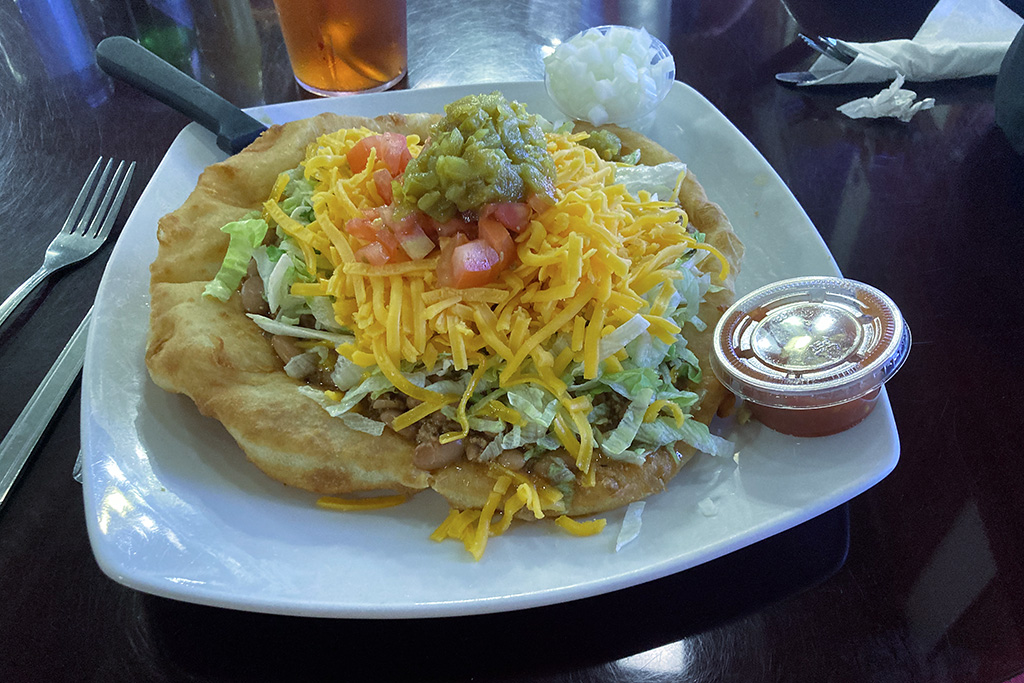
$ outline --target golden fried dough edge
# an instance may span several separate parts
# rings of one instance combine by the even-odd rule
[[[411,465],[412,444],[391,432],[375,437],[351,430],[294,390],[300,384],[282,372],[280,363],[264,336],[244,315],[237,297],[224,304],[201,297],[202,288],[218,269],[229,239],[218,228],[262,205],[279,173],[295,167],[303,158],[305,147],[320,135],[347,127],[365,126],[371,130],[416,133],[425,138],[437,115],[391,115],[374,119],[327,114],[270,129],[242,153],[204,170],[196,189],[182,207],[159,221],[159,254],[151,269],[151,323],[146,359],[152,378],[162,388],[190,396],[202,413],[220,420],[255,464],[272,477],[284,483],[320,493],[338,493],[385,488],[416,490],[431,486],[458,508],[482,508],[494,480],[486,464],[460,463],[429,475]],[[694,453],[687,447],[674,455],[663,449],[649,456],[643,467],[614,462],[599,462],[595,487],[577,489],[568,508],[551,510],[580,516],[614,509],[662,490]],[[742,246],[721,209],[709,201],[693,174],[688,172],[679,201],[692,221],[727,258],[733,270],[722,291],[709,296],[700,313],[711,329],[732,298],[732,283],[742,255]],[[654,164],[677,158],[645,137],[628,130],[612,128],[623,139],[625,150],[640,149],[643,163]],[[708,370],[696,390],[706,396],[695,416],[707,424],[726,393]],[[691,348],[705,360],[710,344],[699,337],[691,339]]]
[[[224,303],[201,296],[205,285],[218,271],[229,240],[219,227],[261,207],[280,172],[291,170],[302,161],[307,146],[323,134],[350,127],[426,135],[436,115],[390,115],[373,119],[323,114],[312,118],[272,127],[244,151],[206,169],[183,206],[160,220],[158,228],[159,252],[151,268],[151,304],[145,363],[154,382],[165,390],[190,396],[200,412],[220,421],[255,465],[278,481],[318,493],[332,494],[383,489],[414,491],[427,487],[427,474],[412,465],[413,445],[390,431],[378,437],[351,430],[298,391],[299,382],[288,377],[265,335],[245,316],[237,294]]]
[[[740,268],[744,249],[729,220],[719,206],[710,200],[692,172],[688,171],[681,188],[679,202],[695,227],[705,235],[705,240],[721,252],[729,264],[729,275],[723,280],[713,279],[722,289],[707,295],[700,309],[700,317],[707,325],[706,331],[688,334],[689,348],[701,359],[702,379],[692,390],[702,397],[700,404],[693,412],[693,417],[708,425],[728,393],[711,372],[708,361],[714,328],[722,314],[735,298],[734,283]],[[675,454],[664,448],[650,454],[642,466],[602,459],[596,466],[595,486],[591,487],[576,486],[567,506],[554,506],[549,512],[579,516],[605,512],[648,497],[665,489],[668,483],[694,455],[694,448],[679,442]],[[477,463],[459,463],[433,474],[431,486],[458,508],[481,508],[485,502],[495,479],[487,466]],[[640,133],[615,126],[603,126],[622,139],[624,154],[640,149],[640,162],[647,165],[679,160],[675,155]],[[717,261],[709,256],[703,266],[717,276]],[[577,123],[576,130],[594,130],[593,126]]]

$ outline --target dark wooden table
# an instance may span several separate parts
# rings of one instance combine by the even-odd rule
[[[993,78],[916,86],[920,96],[935,96],[938,105],[909,122],[849,120],[834,107],[879,87],[808,91],[779,87],[772,74],[807,67],[813,56],[796,38],[797,26],[777,0],[718,0],[639,3],[409,0],[410,72],[404,88],[541,77],[540,46],[592,24],[644,24],[668,42],[677,59],[677,77],[703,93],[750,139],[789,185],[830,247],[844,275],[874,284],[898,301],[915,334],[910,360],[888,387],[902,443],[900,463],[888,478],[842,507],[775,537],[691,570],[616,593],[556,606],[498,615],[407,621],[320,620],[246,613],[182,603],[126,589],[100,572],[87,541],[81,490],[70,474],[79,445],[79,399],[69,396],[0,515],[0,680],[441,680],[934,681],[1003,683],[1024,670],[1024,448],[1024,377],[1020,360],[1024,313],[1024,165],[993,121]],[[192,18],[192,31],[163,30],[158,48],[240,106],[298,99],[270,0],[127,3],[116,0],[21,0],[0,4],[0,298],[31,274],[98,154],[138,161],[130,207],[186,120],[131,88],[105,79],[88,60],[92,46],[106,35],[137,36],[158,22],[158,6]],[[0,330],[0,428],[5,434],[91,303],[109,253],[109,245],[98,256],[47,281]]]

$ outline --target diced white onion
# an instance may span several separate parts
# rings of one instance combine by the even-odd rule
[[[404,251],[414,260],[423,259],[433,250],[435,246],[432,240],[427,236],[421,232],[407,237],[399,237],[399,242]]]
[[[560,44],[544,59],[548,91],[560,109],[572,118],[587,120],[596,125],[608,123],[626,124],[649,114],[668,92],[675,74],[674,59],[661,42],[649,35],[646,30],[622,26],[608,26],[588,29]]]

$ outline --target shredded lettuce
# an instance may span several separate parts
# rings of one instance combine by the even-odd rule
[[[224,225],[221,230],[229,235],[229,244],[224,259],[218,272],[204,289],[203,295],[215,298],[225,303],[238,288],[246,272],[254,250],[263,240],[268,229],[267,223],[263,219],[254,218],[235,221]]]
[[[699,399],[695,393],[678,388],[685,381],[700,381],[700,363],[682,335],[671,344],[651,334],[649,321],[644,317],[657,299],[665,303],[664,315],[683,329],[707,329],[697,313],[707,293],[718,289],[697,266],[708,254],[693,250],[669,266],[679,275],[643,294],[646,306],[599,340],[598,357],[603,361],[625,349],[625,358],[618,359],[621,370],[610,372],[602,362],[596,378],[583,380],[583,363],[571,362],[560,376],[573,398],[587,396],[593,407],[588,416],[597,446],[606,458],[642,465],[651,451],[681,441],[714,456],[730,456],[733,444],[710,433],[706,426],[687,415]],[[315,281],[311,274],[325,262],[305,264],[302,249],[278,227],[276,245],[261,245],[268,227],[261,218],[249,217],[223,227],[231,237],[228,253],[216,278],[208,285],[205,294],[226,300],[237,288],[251,259],[255,259],[272,317],[249,315],[266,332],[329,342],[335,346],[355,340],[336,320],[331,296],[308,297],[291,295],[292,284]],[[499,364],[492,364],[479,380],[467,404],[469,428],[489,439],[478,459],[491,461],[506,450],[521,449],[529,460],[562,448],[552,429],[557,414],[567,417],[558,398],[538,384],[525,383],[503,388],[498,382]],[[306,385],[298,389],[354,430],[380,435],[385,424],[355,412],[360,402],[396,389],[379,369],[360,366],[338,355],[331,376],[342,397]],[[616,180],[635,196],[642,192],[671,201],[687,171],[683,163],[630,167],[635,157],[616,167]],[[432,368],[403,361],[399,371],[407,381],[443,395],[462,395],[471,380],[472,370],[455,370],[450,354],[442,354]],[[315,220],[312,208],[313,183],[305,178],[302,166],[291,171],[280,206],[287,215],[303,224]],[[571,496],[575,479],[573,471],[557,457],[541,473],[567,496]],[[322,360],[322,347],[293,358],[285,370],[298,378],[312,373]],[[476,412],[493,399],[506,404],[521,416],[516,425]],[[643,421],[652,402],[669,400],[687,414],[679,426],[674,415],[665,410],[650,422]],[[570,335],[557,334],[546,349],[555,358],[571,343]],[[632,539],[639,528],[639,506],[624,529],[619,547]],[[317,330],[298,325],[299,318],[310,313],[315,318]],[[440,409],[449,419],[456,416],[456,405],[450,404]],[[537,372],[529,358],[523,365],[524,373]],[[579,431],[572,420],[564,420],[569,430]]]
[[[654,391],[648,387],[638,391],[623,415],[618,425],[604,436],[601,445],[602,450],[611,457],[622,454],[632,443],[641,425],[646,411],[653,399]]]
[[[331,374],[331,379],[340,391],[347,391],[357,385],[363,378],[365,369],[343,356],[339,355],[336,360],[334,369]]]
[[[616,353],[647,330],[650,324],[642,315],[638,313],[610,333],[601,338],[598,345],[598,354],[599,360],[604,360]]]
[[[624,515],[622,525],[616,539],[615,550],[617,553],[623,547],[638,537],[642,523],[642,514],[645,507],[645,501],[637,501],[629,504]]]
[[[488,462],[497,458],[503,451],[501,444],[501,436],[497,436],[491,440],[479,455],[478,458],[481,462]]]
[[[384,423],[357,413],[338,410],[339,403],[334,401],[323,391],[307,385],[298,386],[298,391],[316,402],[334,417],[341,419],[345,425],[351,429],[375,436],[380,436],[386,426]]]
[[[354,341],[354,336],[303,327],[296,324],[290,324],[256,314],[247,314],[260,328],[271,334],[301,338],[327,341],[332,343],[336,346]]]
[[[326,350],[322,347],[318,347],[294,356],[284,365],[284,371],[291,377],[295,379],[303,379],[314,373],[317,369],[321,361],[326,354]]]
[[[622,370],[608,373],[602,367],[595,379],[582,381],[582,363],[569,364],[562,377],[572,396],[588,396],[594,407],[588,415],[600,451],[609,459],[641,465],[652,450],[681,441],[711,455],[730,456],[733,444],[710,433],[705,425],[688,416],[677,427],[675,415],[664,413],[645,423],[645,413],[654,401],[668,400],[686,413],[699,400],[696,393],[676,387],[681,380],[700,380],[699,362],[682,337],[669,344],[650,334],[642,311],[602,338],[598,354],[604,359],[624,348],[628,356],[620,362]],[[485,461],[497,458],[503,450],[522,449],[529,460],[562,447],[551,426],[562,405],[558,398],[539,385],[527,383],[506,387],[499,386],[496,366],[485,371],[468,403],[469,427],[476,432],[493,435],[479,457]],[[341,356],[332,375],[344,394],[341,401],[324,400],[322,404],[334,416],[348,415],[364,397],[374,398],[395,388],[378,370],[367,371]],[[709,279],[694,266],[695,259],[688,255],[671,266],[680,272],[665,314],[681,324],[702,324],[696,316],[705,293],[709,290]],[[450,356],[442,355],[432,369],[404,362],[400,372],[414,384],[445,395],[461,395],[470,382],[472,371],[454,369]],[[522,422],[510,426],[496,419],[473,416],[474,410],[492,400],[502,401],[518,413]],[[567,468],[563,471],[543,473],[555,485],[564,480],[573,473]],[[557,337],[549,350],[554,355],[570,343],[564,334]],[[456,406],[447,404],[440,412],[453,420],[456,415]],[[660,293],[660,288],[645,295],[649,305]],[[524,370],[529,373],[532,361],[527,360]],[[571,420],[566,421],[568,428],[577,431]],[[332,334],[317,331],[317,337]],[[623,412],[622,401],[628,402]]]
[[[289,172],[290,179],[284,190],[285,199],[282,200],[280,205],[283,211],[294,219],[307,224],[315,219],[312,209],[312,197],[315,187],[313,182],[305,178],[304,170],[301,166]]]
[[[323,329],[335,332],[342,332],[346,330],[337,323],[332,302],[328,296],[318,296],[314,297],[306,297],[306,303],[314,316],[319,326]]]
[[[546,472],[542,472],[545,476],[563,495],[563,504],[570,507],[575,491],[575,475],[563,461],[559,458],[551,458]]]
[[[637,435],[638,440],[655,448],[677,442],[682,441],[702,452],[710,455],[722,457],[731,457],[734,452],[734,445],[729,441],[712,434],[704,423],[690,418],[685,419],[681,427],[677,427],[672,419],[665,417],[661,417],[649,423],[645,423],[640,426]]]
[[[559,404],[559,400],[545,390],[537,386],[526,384],[522,384],[508,388],[507,395],[509,403],[523,417],[535,426],[541,427],[546,431],[555,417]]]
[[[375,436],[381,436],[385,427],[385,423],[369,418],[358,413],[349,412],[340,416],[342,420],[349,428]]]

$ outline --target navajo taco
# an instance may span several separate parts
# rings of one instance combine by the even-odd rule
[[[660,491],[696,451],[731,456],[731,447],[706,427],[727,395],[707,367],[711,330],[730,301],[743,249],[725,216],[679,159],[637,132],[617,128],[555,127],[495,93],[464,98],[447,106],[444,115],[391,115],[370,119],[326,114],[272,128],[245,151],[205,170],[185,205],[159,222],[160,253],[151,268],[151,316],[146,358],[151,377],[163,389],[188,395],[202,412],[220,421],[259,468],[281,482],[325,495],[387,489],[405,494],[432,488],[449,500],[453,510],[439,534],[465,538],[478,557],[487,536],[506,529],[513,519],[588,515],[616,508]]]

